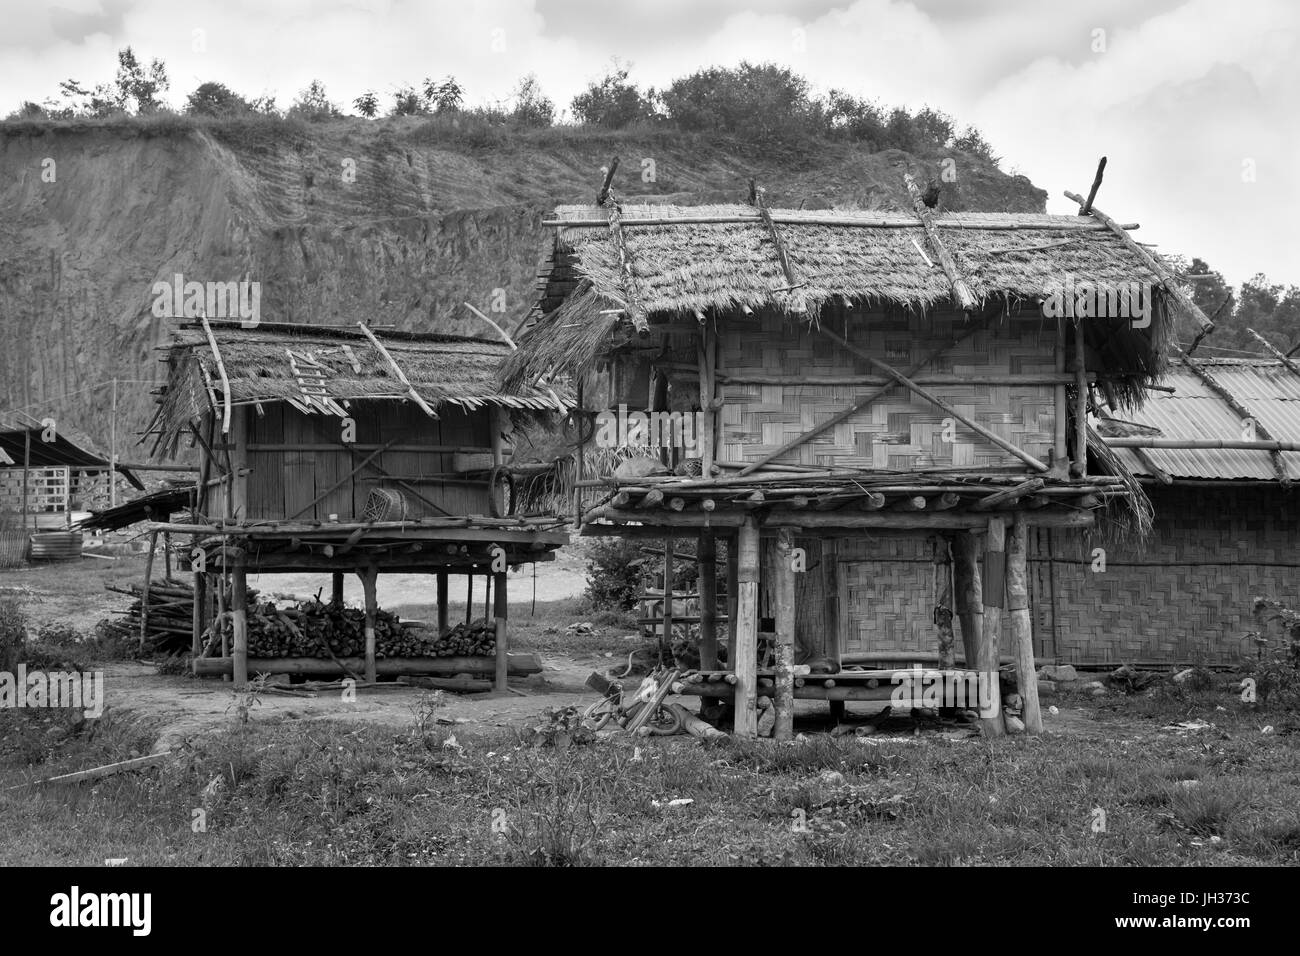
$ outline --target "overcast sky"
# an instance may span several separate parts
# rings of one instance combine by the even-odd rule
[[[1048,211],[1074,212],[1062,190],[1087,191],[1099,155],[1110,157],[1098,206],[1122,220],[1143,223],[1138,237],[1167,251],[1202,256],[1235,283],[1261,271],[1275,281],[1300,284],[1300,238],[1287,217],[1300,209],[1300,179],[1290,167],[1297,159],[1300,88],[1300,4],[1293,0],[984,0],[794,0],[486,0],[472,3],[425,0],[0,0],[0,115],[56,94],[59,81],[73,76],[87,87],[113,78],[116,50],[130,43],[142,59],[162,58],[169,68],[174,105],[203,80],[217,80],[248,96],[275,92],[282,108],[313,78],[321,78],[335,102],[346,104],[368,88],[384,97],[400,84],[452,74],[466,87],[470,104],[507,98],[521,75],[532,71],[560,107],[618,56],[640,84],[658,86],[701,67],[750,61],[783,63],[806,75],[818,91],[839,88],[891,105],[932,105],[981,128],[1010,171],[1020,171],[1049,192]]]

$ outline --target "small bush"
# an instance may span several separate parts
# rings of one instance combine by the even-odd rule
[[[589,547],[587,559],[588,583],[585,595],[586,602],[592,610],[630,610],[636,603],[638,594],[646,587],[649,574],[647,562],[651,559],[641,554],[636,539],[611,538],[594,540]]]
[[[26,651],[28,619],[18,602],[10,599],[0,600],[0,671],[13,672],[19,663],[24,662]]]

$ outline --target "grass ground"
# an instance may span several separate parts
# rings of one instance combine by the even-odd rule
[[[180,758],[158,769],[74,785],[44,785],[0,792],[0,864],[101,864],[103,859],[127,857],[132,864],[824,864],[1275,865],[1300,863],[1300,739],[1285,716],[1258,712],[1222,693],[1164,694],[1135,719],[1118,705],[1084,703],[1082,731],[1032,738],[950,740],[936,737],[835,738],[820,734],[795,743],[604,739],[562,748],[533,746],[526,729],[470,735],[435,725],[436,708],[427,710],[403,730],[314,722],[239,721],[201,738]],[[0,786],[147,753],[152,738],[146,728],[108,715],[91,732],[30,712],[0,712]],[[1192,714],[1215,724],[1202,732],[1161,729]]]

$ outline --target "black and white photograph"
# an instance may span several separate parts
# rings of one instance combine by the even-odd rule
[[[192,941],[209,932],[329,946],[326,917],[377,931],[426,919],[442,930],[553,919],[623,929],[669,900],[722,942],[742,893],[754,917],[855,922],[859,891],[873,922],[945,910],[921,869],[975,867],[1017,949],[1065,930],[1142,938],[1173,928],[1231,948],[1270,921],[1258,870],[1300,864],[1300,239],[1300,8],[1286,0],[605,0],[0,0],[0,865],[31,873],[18,921],[43,932]],[[855,870],[804,891],[775,888],[757,869]],[[554,882],[534,869],[620,867],[628,883]],[[400,868],[491,870],[428,883],[381,882]],[[299,870],[244,881],[224,868]],[[481,900],[468,921],[445,903]]]

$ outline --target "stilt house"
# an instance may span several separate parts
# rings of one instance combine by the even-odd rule
[[[589,451],[574,496],[583,534],[667,538],[695,538],[699,551],[701,672],[683,690],[733,700],[736,733],[753,734],[759,698],[774,698],[777,737],[790,735],[793,697],[829,700],[834,712],[850,700],[889,700],[896,690],[894,665],[928,659],[950,678],[958,661],[981,675],[995,675],[1004,654],[1019,668],[1030,729],[1039,726],[1033,672],[1043,637],[1034,624],[1052,594],[1028,589],[1027,543],[1036,529],[1084,529],[1130,502],[1133,483],[1089,467],[1089,396],[1130,408],[1161,373],[1177,309],[1210,328],[1165,266],[1095,207],[1085,215],[937,213],[908,178],[914,208],[907,212],[778,210],[761,204],[686,207],[601,204],[556,209],[554,243],[534,320],[507,364],[508,387],[566,374],[575,385]],[[714,565],[719,537],[727,543],[726,603],[719,606]],[[717,658],[722,620],[731,636],[725,671]],[[986,707],[984,725],[994,734],[1004,726]]]
[[[497,341],[456,336],[263,324],[252,328],[206,320],[181,329],[166,350],[169,372],[153,428],[156,452],[174,458],[182,442],[198,447],[200,464],[196,513],[187,520],[152,523],[153,531],[192,536],[195,598],[193,649],[198,673],[231,673],[241,687],[250,669],[280,673],[336,673],[363,669],[369,681],[379,674],[489,671],[503,688],[510,662],[506,629],[506,570],[510,566],[553,559],[553,550],[567,541],[562,518],[531,507],[545,495],[528,493],[536,473],[511,464],[512,425],[522,417],[566,411],[565,401],[553,389],[531,386],[509,393],[499,387],[499,368],[509,346]],[[366,599],[364,660],[248,660],[245,582],[249,573],[319,571],[333,575],[335,599],[341,603],[343,573],[359,574]],[[382,572],[421,572],[436,576],[439,632],[447,630],[448,576],[483,577],[494,591],[495,662],[451,658],[378,660],[375,641],[376,577]],[[233,647],[206,657],[199,638],[207,631],[211,613],[233,614]]]

